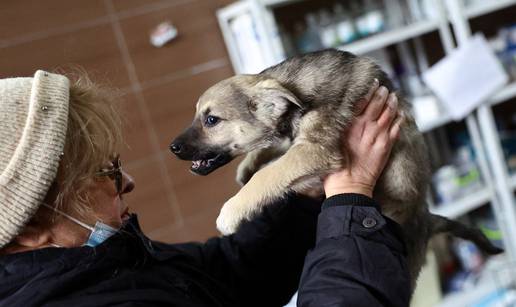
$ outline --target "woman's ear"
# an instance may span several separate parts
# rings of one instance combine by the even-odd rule
[[[15,243],[22,248],[31,249],[35,249],[43,247],[48,246],[51,241],[51,234],[49,229],[46,229],[33,225],[28,224],[24,229],[14,240]]]

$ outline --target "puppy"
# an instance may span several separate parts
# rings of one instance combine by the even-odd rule
[[[320,185],[320,178],[347,165],[347,154],[342,154],[341,137],[355,115],[356,103],[367,94],[376,79],[393,93],[394,88],[387,76],[371,59],[336,50],[326,50],[291,58],[256,75],[238,75],[222,81],[209,88],[200,98],[196,106],[196,112],[193,124],[172,142],[170,150],[181,159],[193,161],[191,171],[197,174],[206,175],[229,162],[238,155],[248,154],[238,168],[237,181],[244,185],[239,192],[225,203],[217,220],[217,228],[224,234],[234,233],[241,221],[250,219],[262,207],[284,196],[286,192],[304,190],[307,186]],[[436,215],[430,214],[425,199],[431,176],[425,143],[410,112],[410,104],[397,92],[399,104],[398,109],[405,118],[398,140],[394,146],[389,160],[375,188],[374,197],[382,206],[382,212],[403,227],[408,253],[408,262],[413,284],[424,261],[428,239],[435,233],[448,232],[473,241],[483,250],[492,254],[501,252],[480,231]]]

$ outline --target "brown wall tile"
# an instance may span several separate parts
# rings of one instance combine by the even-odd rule
[[[215,15],[216,2],[208,1],[193,1],[156,12],[122,20],[121,24],[140,82],[144,82],[164,75],[170,72],[188,68],[194,65],[227,56],[221,34],[219,30]],[[161,48],[153,47],[149,41],[149,33],[159,22],[170,20],[178,29],[179,35],[175,40]]]
[[[146,1],[138,0],[112,0],[113,6],[117,12],[121,12],[129,10],[139,10],[139,9],[143,10],[148,7],[152,5],[160,4],[164,3],[168,4],[181,3],[186,1],[184,0],[144,0]],[[191,0],[185,0],[188,1],[193,1]]]
[[[177,160],[171,156],[171,160],[166,162],[168,171],[172,179],[176,196],[183,218],[188,219],[197,215],[201,214],[212,207],[221,208],[225,201],[235,194],[240,189],[235,180],[237,163],[236,161],[219,169],[207,176],[200,176],[191,174],[189,170],[191,163]]]
[[[74,1],[66,0],[47,0],[43,1],[35,0],[30,1],[10,0],[2,0],[0,7],[0,42],[9,39],[15,39],[19,36],[37,32],[53,30],[62,30],[71,25],[100,18],[106,16],[107,14],[103,0]]]
[[[7,48],[0,48],[0,78],[12,76],[32,76],[37,69],[51,69],[68,65],[81,65],[88,72],[102,81],[120,87],[128,86],[129,82],[124,64],[122,59],[110,25],[104,25],[78,31],[73,33],[55,36],[41,40],[37,40]]]
[[[158,136],[161,149],[167,149],[172,139],[187,127],[192,121],[195,111],[195,105],[200,95],[213,84],[232,75],[232,68],[228,66],[215,69],[205,72],[148,89],[143,92],[147,106],[153,120],[153,124]]]
[[[128,94],[121,98],[120,108],[123,121],[123,132],[124,140],[126,144],[120,153],[125,160],[132,161],[137,161],[146,158],[156,153],[153,149],[148,128],[135,96],[135,94]]]
[[[230,4],[238,0],[144,0],[146,1],[138,0],[112,0],[114,6],[117,12],[126,12],[129,10],[133,11],[140,10],[144,10],[150,6],[168,6],[172,7],[178,5],[183,5],[188,3],[192,3],[198,1],[202,1],[214,6],[214,8],[220,8]]]
[[[223,7],[231,4],[235,2],[238,2],[238,0],[214,0],[216,1],[219,8],[223,8]]]
[[[175,224],[182,217],[175,215],[174,208],[175,204],[170,201],[171,187],[164,185],[160,171],[161,166],[158,159],[150,157],[140,162],[124,164],[125,171],[133,177],[135,181],[135,189],[130,193],[125,196],[126,203],[130,206],[131,212],[137,213],[141,224],[144,231],[149,232],[167,225]]]

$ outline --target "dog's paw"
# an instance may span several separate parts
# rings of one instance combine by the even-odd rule
[[[216,222],[217,229],[224,235],[233,234],[237,229],[240,224],[243,220],[248,219],[244,211],[245,207],[237,201],[237,196],[234,196],[225,203],[221,210]]]

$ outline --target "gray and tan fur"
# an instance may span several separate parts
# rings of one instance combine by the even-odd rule
[[[319,178],[346,165],[346,157],[341,154],[341,137],[354,116],[354,104],[364,97],[371,87],[375,78],[392,92],[393,85],[384,72],[370,59],[335,50],[325,50],[289,59],[256,75],[238,75],[222,81],[208,89],[199,99],[193,124],[171,144],[171,149],[179,158],[194,161],[191,171],[204,175],[225,164],[238,155],[248,154],[238,168],[237,180],[244,185],[240,191],[225,203],[217,220],[217,227],[224,235],[234,232],[242,220],[249,219],[263,206],[283,197],[288,190],[299,191],[314,183],[321,185]],[[450,231],[459,236],[471,239],[490,254],[499,252],[479,231],[450,220],[429,213],[425,199],[429,184],[430,172],[426,146],[410,112],[408,102],[397,92],[400,112],[406,117],[398,140],[393,148],[391,156],[375,188],[374,197],[382,206],[383,213],[400,224],[404,230],[409,257],[408,261],[413,283],[423,263],[428,240],[434,233]],[[210,116],[215,118],[214,125],[207,122]]]

